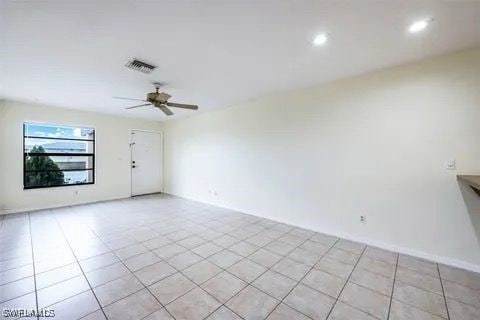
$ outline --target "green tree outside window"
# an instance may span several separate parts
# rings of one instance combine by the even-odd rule
[[[27,178],[26,184],[30,186],[45,186],[60,185],[64,184],[64,175],[62,171],[56,171],[61,169],[58,166],[50,157],[44,156],[39,156],[31,155],[26,158],[25,168],[27,172]],[[44,147],[40,146],[34,146],[30,152],[32,154],[45,153]],[[39,171],[41,172],[28,172],[29,171]],[[43,170],[52,170],[50,171],[42,171]]]

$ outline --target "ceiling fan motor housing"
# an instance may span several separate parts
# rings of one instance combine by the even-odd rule
[[[160,93],[156,92],[152,92],[147,94],[147,100],[152,103],[156,102],[165,103],[171,96],[163,92]]]
[[[150,102],[154,102],[158,94],[159,93],[151,92],[153,93],[148,93],[147,96],[147,100]]]

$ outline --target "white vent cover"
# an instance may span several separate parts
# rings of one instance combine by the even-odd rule
[[[152,65],[136,59],[131,59],[133,60],[128,61],[126,65],[124,65],[128,68],[148,74],[149,74],[155,70],[156,68],[157,67]]]

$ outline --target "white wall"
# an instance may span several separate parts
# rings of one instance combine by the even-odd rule
[[[480,200],[467,187],[462,190],[456,180],[456,172],[480,173],[480,50],[476,49],[406,65],[299,91],[284,93],[213,112],[167,122],[165,126],[165,190],[169,193],[349,238],[475,270],[480,271]],[[444,169],[444,161],[456,158],[457,172]],[[367,224],[359,224],[359,215],[367,215]],[[208,191],[217,191],[216,197]]]
[[[162,123],[125,118],[102,114],[55,108],[38,105],[20,103],[8,101],[2,101],[0,107],[0,214],[13,212],[104,200],[128,197],[130,196],[130,129],[139,129],[155,131],[162,131]],[[23,168],[22,161],[23,129],[22,125],[25,121],[91,126],[96,129],[96,180],[94,185],[74,186],[55,188],[23,190]]]

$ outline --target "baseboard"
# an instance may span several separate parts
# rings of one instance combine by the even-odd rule
[[[261,217],[306,229],[341,238],[357,242],[363,243],[367,245],[402,254],[408,255],[446,265],[480,273],[480,265],[472,264],[458,259],[440,256],[416,250],[383,242],[377,240],[364,237],[361,237],[345,233],[330,232],[329,230],[314,230],[309,226],[300,225],[286,221],[279,221],[283,219],[277,219],[270,217]]]
[[[98,203],[111,201],[128,199],[132,197],[126,196],[121,197],[115,197],[98,200],[92,201],[81,201],[66,205],[67,204],[44,206],[39,206],[23,208],[11,209],[0,209],[0,216],[4,215],[24,213],[45,210],[56,209],[82,205]]]
[[[474,264],[458,259],[436,255],[401,246],[399,246],[369,238],[356,236],[346,233],[336,232],[332,232],[329,230],[314,229],[309,225],[298,224],[287,220],[269,216],[263,216],[252,213],[247,213],[242,209],[223,206],[213,203],[197,199],[193,199],[185,196],[171,194],[169,195],[219,207],[226,209],[244,213],[255,216],[260,218],[264,218],[298,227],[349,240],[363,243],[367,245],[377,247],[385,250],[397,252],[403,254],[408,255],[427,260],[446,265],[471,271],[480,273],[480,265]]]

